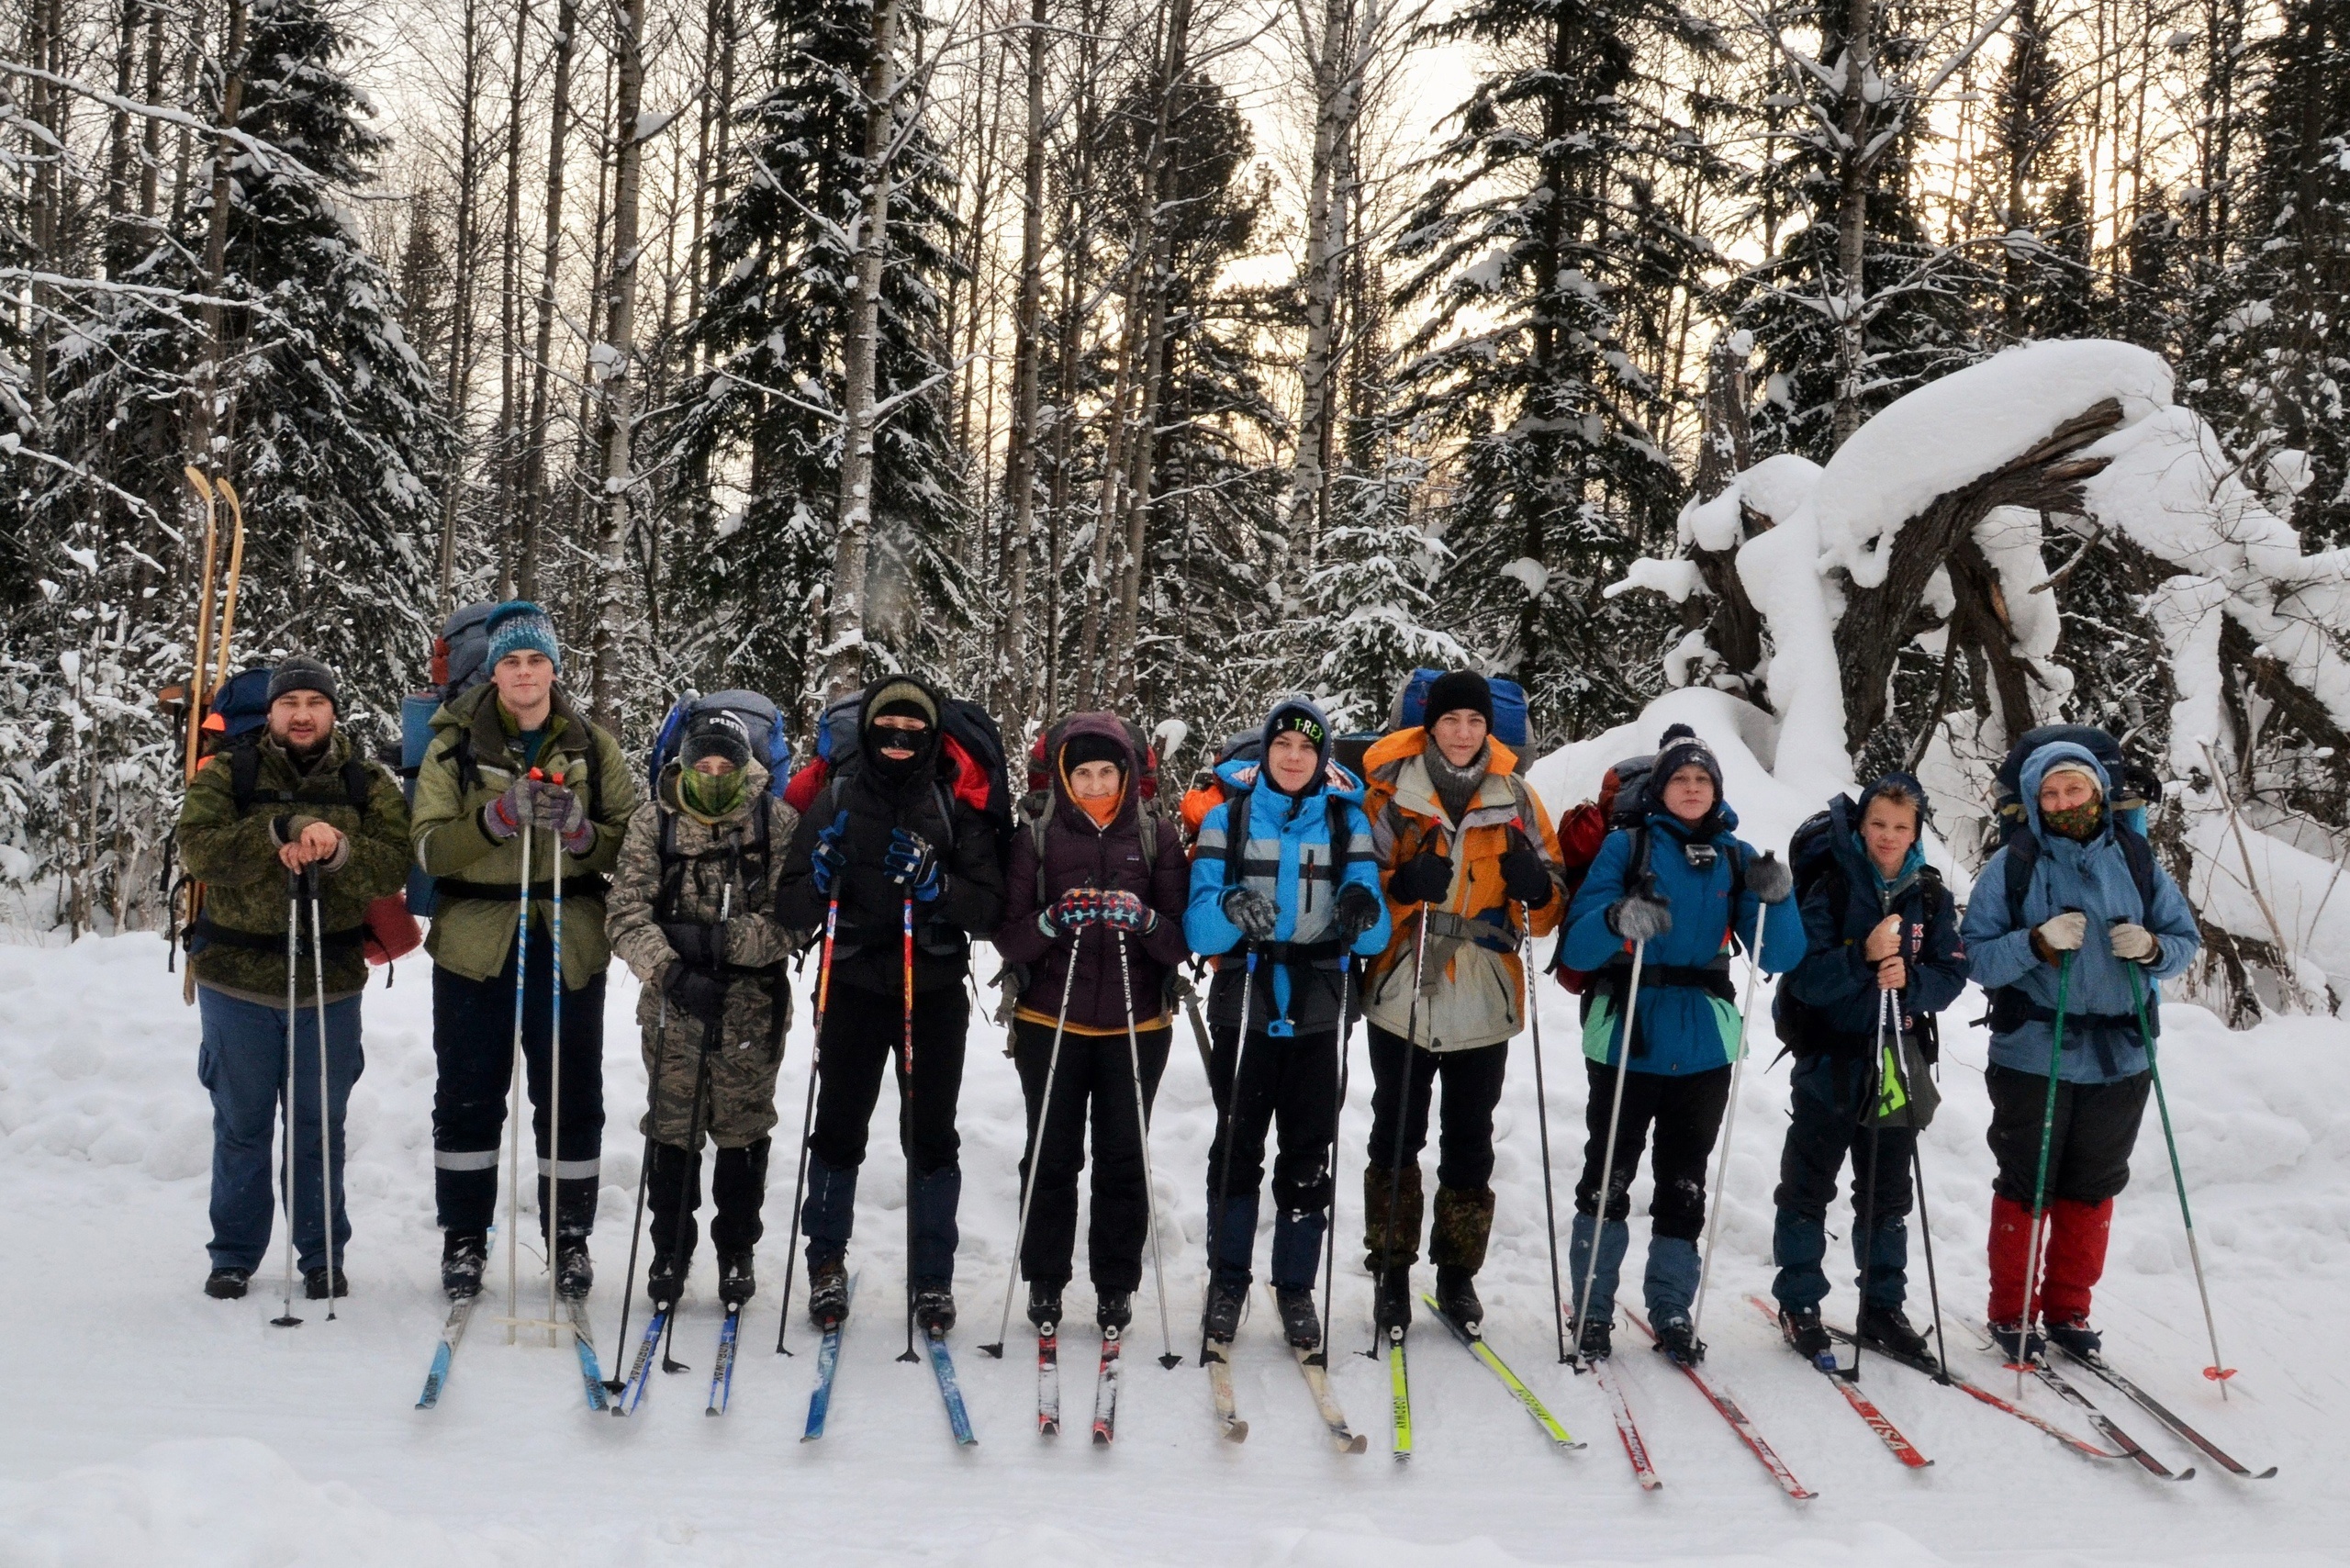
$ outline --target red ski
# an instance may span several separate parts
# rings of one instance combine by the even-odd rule
[[[1726,1390],[1707,1377],[1698,1367],[1667,1357],[1686,1376],[1727,1422],[1790,1498],[1807,1501],[1818,1495],[1804,1486]],[[1639,1315],[1626,1307],[1626,1316],[1654,1343],[1655,1333]]]

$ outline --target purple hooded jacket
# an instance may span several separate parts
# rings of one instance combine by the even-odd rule
[[[1125,760],[1125,789],[1115,817],[1102,829],[1068,796],[1060,751],[1051,757],[1050,803],[1044,845],[1044,906],[1073,890],[1087,888],[1136,892],[1160,918],[1148,936],[1125,935],[1134,1020],[1137,1027],[1158,1022],[1167,1014],[1165,983],[1169,973],[1189,953],[1182,929],[1190,871],[1173,818],[1159,817],[1149,869],[1145,870],[1135,756],[1123,725],[1110,714],[1080,714],[1069,721],[1061,745],[1080,734],[1113,742]],[[1047,938],[1038,927],[1038,861],[1034,832],[1024,819],[1014,834],[1007,873],[1006,915],[994,943],[1004,960],[1025,969],[1029,981],[1018,999],[1021,1009],[1047,1017],[1057,1014],[1073,956],[1076,967],[1067,1022],[1084,1029],[1124,1031],[1127,1018],[1116,947],[1121,935],[1102,924]]]

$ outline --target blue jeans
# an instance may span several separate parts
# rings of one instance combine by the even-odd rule
[[[274,1144],[287,1075],[285,1011],[198,987],[202,1037],[196,1075],[211,1095],[215,1117],[210,1205],[213,1236],[208,1249],[212,1267],[258,1270],[271,1241],[274,1201]],[[297,1011],[293,1127],[293,1233],[300,1269],[325,1266],[327,1249],[320,1197],[319,1062],[316,1008],[307,1005]],[[352,1229],[343,1195],[344,1114],[351,1089],[364,1070],[359,996],[328,1004],[327,1013],[327,1098],[330,1129],[336,1261],[341,1266]]]

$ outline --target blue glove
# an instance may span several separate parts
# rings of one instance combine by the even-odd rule
[[[892,830],[891,844],[884,857],[884,868],[890,879],[904,889],[916,902],[926,902],[936,899],[943,890],[945,878],[934,847],[923,836],[901,827]]]
[[[838,813],[831,825],[819,831],[811,855],[811,874],[819,891],[832,895],[837,878],[847,868],[848,859],[843,844],[848,824],[848,813],[844,810]]]

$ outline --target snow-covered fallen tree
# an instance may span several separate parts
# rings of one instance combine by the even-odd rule
[[[2278,514],[2307,471],[2288,452],[2249,473],[2199,415],[2176,402],[2169,366],[2148,351],[2115,342],[2074,341],[2020,346],[1918,389],[1863,425],[1824,466],[1785,454],[1738,468],[1716,462],[1680,517],[1678,557],[1638,562],[1609,592],[1656,591],[1682,604],[1689,633],[1667,658],[1667,680],[1729,692],[1770,716],[1776,779],[1810,798],[1847,786],[1863,767],[1911,765],[1934,794],[1942,832],[1964,866],[1978,865],[1992,845],[1990,777],[2011,737],[2040,722],[2107,722],[2169,781],[2154,835],[2201,910],[2211,943],[2199,982],[2243,1018],[2255,993],[2274,1005],[2331,1006],[2330,991],[2350,995],[2350,893],[2333,897],[2344,851],[2340,810],[2350,771],[2350,551],[2309,552]],[[2095,589],[2149,650],[2097,622],[2065,652],[2065,622]],[[2119,710],[2100,712],[2086,687],[2118,687],[2110,662],[2139,661]]]

